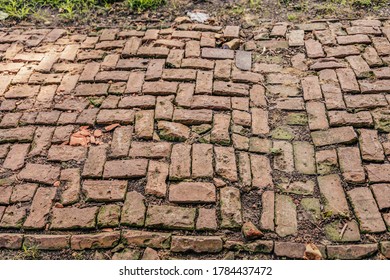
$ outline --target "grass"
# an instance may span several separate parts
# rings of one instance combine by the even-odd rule
[[[28,0],[30,1],[22,0],[0,0],[0,10],[4,11],[14,18],[21,19],[25,18],[29,15],[38,13],[40,9],[45,8],[49,8],[54,9],[58,11],[60,16],[69,19],[73,19],[77,14],[81,14],[86,12],[98,4],[101,0]]]
[[[127,0],[127,5],[133,10],[141,11],[149,9],[154,9],[166,3],[166,0]]]

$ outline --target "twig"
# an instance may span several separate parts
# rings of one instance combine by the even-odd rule
[[[345,225],[344,225],[340,234],[340,239],[342,239],[345,232],[348,226],[348,225],[346,222]]]

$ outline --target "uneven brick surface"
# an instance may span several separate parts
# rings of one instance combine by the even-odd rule
[[[0,31],[0,186],[0,248],[11,249],[34,246],[43,250],[103,250],[114,259],[229,258],[257,258],[257,254],[273,254],[267,257],[303,259],[307,240],[312,241],[321,251],[323,258],[338,259],[389,258],[390,200],[390,49],[388,20],[358,20],[326,23],[263,23],[258,27],[220,26],[193,23],[175,24],[171,28],[157,29],[149,26],[141,29],[46,29],[18,26]]]

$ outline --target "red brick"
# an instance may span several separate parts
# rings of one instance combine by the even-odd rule
[[[101,181],[85,180],[82,188],[84,193],[86,197],[86,201],[112,202],[113,201],[122,201],[124,200],[127,188],[127,182],[125,181],[111,180],[113,181]]]
[[[126,194],[126,199],[123,206],[121,214],[121,219],[120,223],[123,225],[127,225],[132,226],[139,227],[144,225],[146,208],[144,200],[145,200],[143,195],[135,191],[131,191]]]
[[[341,182],[340,178],[337,174],[328,175],[317,177],[320,192],[323,197],[325,202],[324,207],[324,211],[328,214],[326,215],[335,216],[339,215],[344,216],[348,215],[349,211],[348,205]]]
[[[23,235],[21,234],[17,234],[1,233],[0,236],[0,248],[11,249],[21,249],[23,240]]]
[[[357,136],[352,127],[341,127],[339,128],[331,128],[327,130],[323,131],[316,131],[311,133],[315,146],[323,146],[337,144],[348,143],[352,143],[356,141],[357,140]]]
[[[145,82],[143,86],[142,92],[145,94],[158,95],[165,95],[176,94],[177,89],[178,85],[176,82]]]
[[[133,178],[144,177],[146,176],[147,168],[148,161],[144,159],[134,159],[130,160],[125,160],[107,161],[105,164],[103,176],[105,178]]]
[[[28,163],[24,169],[17,175],[20,180],[24,180],[28,181],[41,183],[46,184],[53,184],[58,179],[60,171],[60,168],[55,166],[39,164]]]
[[[231,143],[229,131],[231,118],[230,115],[224,114],[214,114],[213,119],[213,127],[211,131],[210,138],[211,142],[223,145],[227,145]]]
[[[198,236],[194,237],[190,236],[172,236],[171,251],[174,252],[181,252],[181,253],[185,252],[206,253],[217,253],[223,250],[223,242],[221,237],[213,236]]]
[[[370,165],[366,165],[367,175],[368,173],[368,178],[370,183],[375,183],[390,182],[390,164],[368,164]]]
[[[148,194],[154,195],[158,197],[165,197],[166,195],[167,187],[166,180],[168,176],[169,169],[169,165],[167,163],[156,161],[150,161],[149,164],[147,176],[147,183],[145,187],[145,193]]]
[[[156,143],[150,142],[137,142],[133,141],[131,145],[131,148],[129,154],[130,157],[141,157],[157,159],[162,158],[167,158],[170,156],[171,152],[171,143],[165,142],[160,142]]]
[[[72,235],[70,243],[73,250],[96,249],[102,248],[106,249],[107,248],[112,248],[116,246],[119,242],[121,233],[118,231],[114,232],[106,232],[94,234],[88,234]]]
[[[242,210],[242,206],[241,201],[240,192],[237,188],[231,187],[225,187],[220,190],[220,205],[221,225],[220,223],[221,228],[229,229],[240,228],[243,223]]]
[[[368,232],[373,233],[377,233],[386,231],[386,227],[370,189],[365,187],[357,188],[348,191],[348,195],[351,201],[352,206],[356,216],[359,221],[359,225],[361,233],[366,233]]]
[[[238,181],[237,170],[236,160],[235,157],[234,149],[229,147],[214,147],[215,159],[216,163],[215,166],[215,170],[216,174],[232,182],[234,182]]]
[[[47,222],[47,218],[46,218],[50,211],[54,199],[56,194],[56,190],[54,187],[50,188],[42,187],[37,189],[36,193],[32,202],[30,213],[23,225],[25,228],[36,229],[43,229]]]
[[[135,37],[131,37],[128,41],[126,41],[124,48],[122,52],[122,56],[126,58],[132,56],[136,54],[142,42],[143,41],[139,38]]]
[[[191,155],[190,157],[191,149],[191,145],[183,144],[175,144],[172,149],[170,169],[169,174],[170,179],[175,179],[173,180],[189,178],[191,175]]]
[[[324,50],[323,52],[322,46],[320,42],[312,39],[310,39],[305,41],[305,45],[307,56],[310,58],[317,58],[324,57],[325,55]]]
[[[215,187],[212,183],[194,182],[182,182],[177,184],[171,184],[169,188],[169,201],[177,203],[215,203],[216,199],[216,192]]]
[[[359,138],[360,148],[363,160],[370,161],[382,161],[385,159],[383,147],[379,141],[378,137],[378,133],[376,130],[362,129],[360,130],[359,131]]]
[[[77,168],[70,168],[68,169],[63,169],[61,172],[60,180],[65,182],[63,188],[63,190],[61,194],[61,198],[60,200],[62,205],[69,205],[74,203],[78,201],[80,196],[80,170]]]
[[[304,98],[306,101],[309,100],[322,99],[322,95],[320,86],[319,81],[317,76],[308,76],[301,80],[303,90],[303,94]]]
[[[356,183],[361,183],[365,182],[365,173],[361,161],[359,149],[356,147],[339,147],[338,150],[338,154],[340,166],[340,169],[344,178],[347,182]]]
[[[211,94],[213,89],[212,90],[213,84],[213,73],[209,71],[198,71],[197,76],[196,84],[195,93],[200,94]]]
[[[172,206],[164,205],[150,205],[147,210],[146,219],[145,223],[146,227],[154,228],[171,229],[176,229],[193,230],[195,226],[195,218],[196,210],[195,208],[181,207]]]
[[[213,146],[209,144],[193,144],[192,149],[192,176],[195,178],[212,178],[213,176],[213,152],[212,148]]]

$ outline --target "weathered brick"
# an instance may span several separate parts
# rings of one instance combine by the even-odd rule
[[[263,135],[269,133],[268,117],[268,113],[266,110],[259,108],[251,108],[252,116],[252,133],[255,135]]]
[[[386,231],[386,227],[384,223],[373,196],[369,188],[362,187],[360,188],[356,188],[349,191],[347,193],[351,201],[352,206],[356,216],[359,221],[360,231],[364,233],[368,232],[377,233]]]
[[[208,48],[202,48],[202,52],[201,55],[203,58],[212,59],[233,59],[234,57],[234,51],[232,50],[226,49]]]
[[[14,171],[19,169],[23,167],[25,162],[25,158],[27,155],[30,148],[30,144],[14,144],[10,149],[10,150],[8,154],[3,163],[3,168],[10,169]]]
[[[170,95],[168,96],[158,96],[157,99],[156,105],[154,118],[158,120],[171,120],[173,115],[174,110],[173,101],[175,97],[173,96],[175,95]]]
[[[144,225],[145,221],[145,214],[146,208],[143,195],[135,191],[131,191],[126,194],[126,199],[123,206],[121,214],[121,219],[120,223],[123,225],[126,225],[139,227]]]
[[[96,223],[96,215],[98,211],[99,207],[90,207],[82,208],[70,207],[65,208],[53,208],[52,212],[51,229],[60,229],[58,230],[67,229],[76,229],[78,228],[83,229],[87,229],[94,228]]]
[[[373,126],[373,122],[371,114],[367,111],[363,111],[355,113],[349,113],[345,111],[329,111],[328,114],[329,118],[329,122],[331,126],[338,126],[351,125],[354,127],[368,127]]]
[[[378,138],[378,132],[375,130],[364,129],[360,129],[359,132],[359,145],[361,152],[363,160],[372,161],[382,161],[385,159],[384,155],[384,151],[382,146]]]
[[[370,76],[370,71],[371,71],[369,66],[364,59],[360,56],[350,56],[346,57],[346,59],[349,63],[358,78],[366,78]]]
[[[229,130],[231,118],[230,115],[224,114],[214,114],[213,119],[213,127],[211,131],[210,138],[211,142],[213,143],[217,143],[222,145],[226,145],[230,144],[230,137]]]
[[[88,156],[85,162],[82,174],[83,177],[98,177],[102,176],[103,172],[103,168],[106,160],[106,156],[107,146],[105,145],[101,145],[99,146],[91,146],[89,149]]]
[[[348,143],[352,143],[356,141],[357,140],[357,136],[355,132],[352,127],[341,127],[339,128],[331,128],[327,130],[323,131],[315,131],[311,133],[313,140],[315,146],[324,146],[336,144]]]
[[[197,76],[195,91],[196,94],[211,94],[213,90],[213,72],[209,71],[198,71]]]
[[[113,232],[105,232],[93,234],[88,234],[72,235],[70,241],[72,250],[96,249],[104,248],[105,249],[114,247],[118,244],[121,234],[119,231]]]
[[[297,218],[296,207],[293,202],[292,198],[286,195],[276,195],[275,200],[275,230],[278,235],[282,237],[293,235],[297,235]]]
[[[212,230],[210,231],[216,230],[218,226],[217,223],[216,210],[214,209],[199,208],[198,211],[198,217],[196,223],[196,229],[199,230]]]
[[[192,99],[191,108],[196,109],[202,109],[223,110],[230,110],[231,108],[231,102],[229,97],[219,96],[198,95],[194,95]]]
[[[374,195],[379,208],[381,210],[385,209],[390,208],[390,184],[375,184],[370,186]]]
[[[124,200],[127,187],[127,182],[125,181],[114,180],[110,181],[86,180],[83,183],[82,189],[87,201],[111,202],[112,201],[122,201]]]
[[[349,211],[347,202],[341,182],[340,178],[336,173],[331,175],[321,176],[317,178],[320,191],[321,194],[325,200],[324,207],[324,212],[329,216],[348,216]]]
[[[154,111],[152,110],[144,110],[142,111],[137,111],[135,114],[135,133],[137,137],[146,139],[150,139],[153,137],[154,125]]]
[[[299,172],[305,174],[316,174],[315,158],[314,151],[314,146],[312,145],[308,142],[295,142],[293,143],[294,151],[294,155],[295,169]]]
[[[291,47],[304,46],[304,31],[302,30],[291,30],[288,36],[289,40],[289,46]]]
[[[324,50],[323,52],[322,46],[320,42],[312,39],[310,39],[305,41],[305,45],[307,56],[310,58],[317,58],[324,57],[325,55]]]
[[[165,249],[170,247],[171,237],[172,233],[152,232],[147,231],[127,230],[123,230],[122,235],[125,244],[130,245],[141,247],[148,247],[158,249]]]
[[[104,168],[103,178],[133,178],[144,177],[146,176],[148,161],[144,159],[133,159],[131,160],[124,160],[106,161]]]
[[[212,183],[194,182],[182,182],[177,184],[171,184],[169,187],[169,201],[177,203],[214,203],[216,200],[216,192],[215,187]]]
[[[338,165],[338,161],[337,154],[335,149],[328,149],[330,150],[326,150],[318,151],[316,153],[316,159],[317,173],[323,175],[333,173],[337,170]]]
[[[187,208],[183,207],[169,206],[149,205],[148,209],[147,209],[145,225],[147,227],[153,228],[174,229],[185,229],[190,230],[194,229],[195,225],[195,220],[196,208]]]
[[[275,195],[273,191],[265,191],[262,195],[261,201],[262,209],[261,215],[259,223],[261,229],[269,231],[274,231],[275,225],[274,226],[275,212]]]
[[[206,253],[217,253],[223,250],[223,242],[221,237],[213,236],[195,236],[197,237],[189,236],[173,236],[171,244],[171,251],[174,252],[181,252],[181,253],[185,252]]]
[[[61,171],[60,180],[65,182],[63,188],[63,190],[61,194],[60,199],[62,205],[69,205],[74,203],[78,201],[80,196],[80,170],[77,168],[71,168],[67,169],[64,169]]]
[[[308,76],[301,80],[301,82],[303,90],[303,96],[306,101],[309,100],[315,100],[322,99],[322,95],[320,86],[319,81],[317,76]]]
[[[339,245],[328,245],[327,248],[327,254],[329,259],[343,259],[348,260],[357,259],[361,259],[369,257],[374,254],[378,251],[378,246],[375,242],[375,244],[371,244]]]
[[[280,152],[279,154],[275,155],[274,160],[274,169],[280,170],[286,172],[293,172],[294,170],[293,148],[292,144],[286,141],[274,141],[273,144],[273,149],[275,149]]]
[[[50,161],[70,161],[75,160],[73,161],[79,162],[84,161],[87,155],[87,149],[88,148],[79,146],[57,145],[52,145],[49,150],[48,152],[47,159]]]
[[[1,234],[0,235],[0,248],[11,249],[20,249],[22,246],[23,239],[23,235],[22,234],[18,234],[10,233],[12,234],[7,233],[3,233]]]
[[[150,142],[137,142],[133,141],[129,152],[129,156],[132,157],[141,157],[157,159],[162,158],[167,158],[170,156],[171,152],[171,148],[172,144],[167,142],[160,142],[156,143]]]
[[[169,170],[169,164],[163,162],[155,161],[150,161],[149,163],[147,177],[147,183],[145,187],[145,193],[148,194],[154,195],[158,197],[164,197],[166,196],[167,188],[166,180],[168,176]]]
[[[183,144],[177,144],[172,147],[171,162],[169,172],[169,178],[174,180],[181,179],[189,178],[191,175],[191,155],[190,157],[191,149],[191,145]]]
[[[201,124],[206,123],[211,123],[212,121],[213,114],[211,110],[204,109],[196,110],[179,109],[175,109],[174,112],[173,117],[173,121],[189,125]]]
[[[193,144],[192,149],[192,177],[197,178],[212,178],[213,176],[213,149],[212,151],[213,146],[209,144]]]
[[[242,211],[241,199],[239,190],[233,187],[225,187],[220,190],[220,198],[221,202],[220,204],[221,224],[221,228],[225,228],[229,229],[236,228],[241,228],[242,224],[243,224]]]
[[[52,187],[51,188],[45,187],[39,187],[36,192],[33,199],[29,214],[22,227],[33,229],[43,229],[47,222],[47,217],[50,211],[54,199],[56,194],[56,188]]]
[[[60,174],[60,168],[55,166],[49,165],[40,164],[28,163],[24,169],[18,174],[18,178],[21,180],[29,181],[34,182],[45,184],[53,184],[58,178]]]
[[[368,164],[370,165],[366,165],[366,167],[368,178],[370,183],[375,183],[390,182],[390,164]]]

